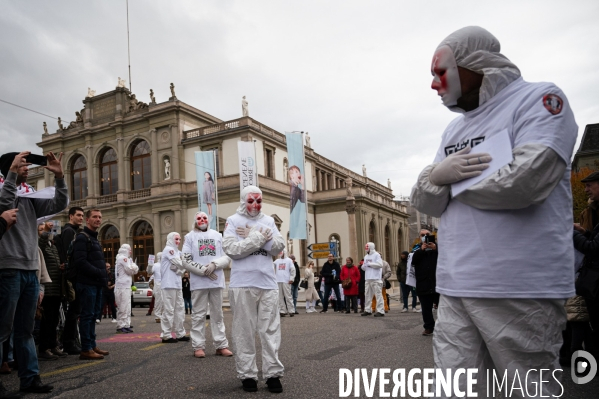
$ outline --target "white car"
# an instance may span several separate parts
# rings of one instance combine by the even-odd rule
[[[151,302],[153,293],[150,287],[148,282],[135,282],[134,285],[136,287],[136,291],[132,291],[132,298],[131,305],[132,303],[132,308],[138,305],[143,308],[143,304],[149,306]]]

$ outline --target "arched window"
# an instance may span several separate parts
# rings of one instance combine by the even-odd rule
[[[145,270],[147,265],[148,255],[154,254],[154,245],[153,228],[147,221],[140,221],[134,225],[132,230],[133,242],[133,258],[137,260],[137,264],[139,267],[139,271]]]
[[[391,236],[389,225],[385,225],[384,236],[385,255],[385,259],[387,262],[391,262],[391,258],[390,239],[390,234]]]
[[[118,189],[118,178],[117,157],[116,150],[110,148],[105,151],[101,157],[100,170],[100,185],[101,195],[115,194]]]
[[[375,222],[372,220],[369,225],[369,242],[375,243],[375,231],[376,229]]]
[[[337,253],[333,253],[338,261],[341,259],[341,244],[340,237],[339,235],[335,233],[330,235],[329,240],[330,243],[336,243]],[[340,262],[338,263],[342,264],[345,262]]]
[[[74,159],[72,164],[71,183],[72,190],[71,197],[72,200],[81,200],[86,198],[88,194],[87,177],[87,163],[85,158],[81,154]]]
[[[403,250],[403,243],[402,232],[401,228],[399,228],[397,234],[397,245],[398,251],[401,255],[401,253]]]
[[[131,157],[131,190],[138,190],[150,187],[152,183],[151,178],[151,157],[150,159],[151,150],[148,142],[143,140],[138,142],[132,150]]]
[[[120,235],[118,229],[113,225],[107,225],[102,231],[100,236],[103,250],[104,254],[104,258],[106,262],[111,264],[113,268],[115,265],[116,256],[120,247]]]

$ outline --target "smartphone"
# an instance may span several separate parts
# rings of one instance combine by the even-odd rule
[[[26,161],[29,163],[36,165],[45,166],[47,165],[47,160],[46,156],[40,155],[31,154],[26,157]]]
[[[433,243],[434,245],[435,241],[435,236],[431,235],[427,235],[426,237],[425,235],[425,243],[430,244],[428,243]]]

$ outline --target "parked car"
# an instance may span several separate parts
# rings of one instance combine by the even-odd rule
[[[138,305],[142,307],[145,305],[149,306],[151,302],[153,293],[150,287],[148,282],[135,282],[134,285],[136,287],[136,291],[132,291],[132,299],[131,304],[132,308]]]

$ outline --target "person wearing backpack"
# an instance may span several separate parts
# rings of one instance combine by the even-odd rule
[[[97,238],[102,219],[101,211],[97,209],[91,209],[86,212],[86,225],[82,232],[77,233],[72,248],[72,255],[69,260],[69,267],[74,267],[77,271],[76,294],[79,298],[81,305],[80,324],[81,346],[80,360],[100,360],[110,353],[99,349],[96,344],[95,324],[95,315],[100,313],[102,301],[102,291],[108,280],[105,265],[105,261],[102,248]]]
[[[69,284],[75,289],[75,281],[67,282],[66,276],[67,260],[67,256],[69,248],[77,233],[82,227],[84,216],[84,210],[80,207],[71,207],[69,210],[69,221],[62,229],[61,234],[54,237],[54,241],[59,253],[63,275],[63,287],[65,291],[69,289]],[[69,302],[68,309],[65,315],[65,323],[62,337],[63,351],[71,355],[77,355],[81,353],[81,348],[78,343],[79,339],[79,335],[77,327],[80,314],[80,302],[76,294],[73,302]]]

